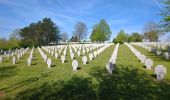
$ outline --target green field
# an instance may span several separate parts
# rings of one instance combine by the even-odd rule
[[[133,55],[128,47],[124,45],[119,46],[118,56],[115,70],[114,70],[112,75],[107,74],[105,66],[114,50],[114,44],[108,48],[100,55],[96,57],[93,61],[89,61],[87,65],[83,65],[81,60],[82,56],[74,58],[78,60],[80,69],[77,71],[72,71],[71,62],[72,61],[70,57],[69,48],[67,50],[66,62],[62,65],[60,58],[56,59],[50,55],[47,56],[52,59],[52,68],[48,69],[46,64],[41,57],[39,53],[37,47],[34,51],[33,56],[33,61],[30,67],[27,66],[27,59],[30,51],[15,65],[13,65],[11,59],[6,59],[6,61],[0,64],[0,99],[35,100],[97,100],[143,100],[168,100],[170,97],[170,72],[169,74],[170,66],[170,61],[166,61],[161,58],[157,58],[157,56],[146,51],[140,47],[134,46],[137,49],[150,58],[153,59],[155,64],[162,64],[166,66],[168,71],[165,80],[161,81],[156,80],[152,70],[146,70],[143,64],[139,62],[137,58]],[[49,53],[43,51],[47,54]]]

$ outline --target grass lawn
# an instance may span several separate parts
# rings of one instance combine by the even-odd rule
[[[170,61],[166,60],[165,59],[154,54],[149,52],[143,48],[138,46],[133,45],[134,47],[147,57],[153,60],[154,64],[153,67],[155,67],[158,65],[163,65],[167,68],[167,72],[166,79],[169,79],[170,81]],[[153,68],[153,69],[154,69],[155,68]]]
[[[34,59],[30,67],[27,66],[27,58],[29,54],[28,52],[16,65],[12,65],[12,61],[6,60],[7,61],[0,64],[0,86],[1,94],[0,99],[8,99],[31,100],[29,99],[36,100],[87,100],[118,100],[132,99],[145,100],[150,100],[157,99],[168,100],[170,96],[170,86],[169,81],[165,80],[160,82],[156,81],[154,77],[151,76],[152,71],[147,71],[143,66],[131,52],[129,48],[124,45],[120,45],[118,53],[116,68],[110,76],[105,69],[105,66],[114,50],[114,44],[108,48],[100,55],[96,57],[93,61],[89,61],[87,65],[83,65],[81,60],[82,56],[79,57],[75,56],[75,59],[77,59],[81,68],[81,69],[75,72],[72,71],[71,62],[72,61],[70,57],[69,48],[67,48],[66,62],[62,65],[60,58],[57,59],[44,51],[52,61],[53,67],[50,69],[47,68],[47,64],[43,61],[37,48],[35,50],[33,54]]]

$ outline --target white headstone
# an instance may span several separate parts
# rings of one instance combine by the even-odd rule
[[[72,54],[70,54],[72,61],[74,57],[74,53],[71,53]]]
[[[78,58],[80,55],[80,51],[77,52]]]
[[[0,62],[1,64],[3,59],[1,55],[0,57]]]
[[[151,68],[153,65],[153,61],[151,59],[147,59],[146,61],[145,59],[145,65],[147,69],[151,69]]]
[[[93,54],[91,52],[89,55],[89,59],[92,60],[93,58]]]
[[[141,55],[140,57],[141,63],[145,63],[146,57],[147,56]]]
[[[163,54],[165,59],[168,60],[169,60],[170,56],[168,52],[166,52]]]
[[[87,60],[87,57],[85,56],[82,57],[83,64],[86,64]]]
[[[158,56],[161,55],[162,52],[160,51],[156,51],[156,53]]]
[[[114,64],[112,62],[108,62],[106,65],[106,69],[107,69],[109,74],[112,74],[112,72],[114,69]]]
[[[46,63],[47,59],[47,55],[44,55],[44,60]]]
[[[94,57],[98,56],[97,55],[97,51],[94,51]]]
[[[47,60],[48,68],[51,68],[51,59],[49,57]]]
[[[166,74],[166,67],[165,67],[162,65],[157,65],[155,68],[155,72],[157,80],[161,80],[165,78],[164,77]]]
[[[65,60],[65,56],[63,55],[62,54],[61,59],[61,60],[63,64]]]
[[[72,63],[73,71],[77,71],[78,65],[78,61],[77,60],[73,60]]]
[[[16,64],[16,59],[14,55],[12,59],[13,64]]]
[[[29,67],[31,64],[31,58],[29,57],[27,61]]]
[[[18,61],[20,59],[20,55],[18,53],[17,55]]]
[[[55,53],[55,57],[57,60],[58,56],[58,53]]]

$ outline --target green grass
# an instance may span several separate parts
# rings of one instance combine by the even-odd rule
[[[149,52],[143,48],[138,46],[133,45],[134,47],[147,57],[153,60],[154,64],[152,69],[154,69],[154,67],[156,67],[158,65],[164,65],[167,69],[167,73],[166,78],[169,79],[170,79],[170,61],[166,60],[161,57],[158,56],[154,54]]]
[[[104,51],[105,52],[98,56],[92,61],[89,61],[89,57],[88,59],[89,63],[87,65],[83,65],[81,60],[82,56],[79,57],[75,56],[75,57],[79,62],[79,66],[81,69],[77,71],[72,71],[71,62],[72,61],[70,57],[69,48],[67,48],[66,63],[62,64],[60,58],[57,59],[49,54],[43,50],[52,60],[53,67],[49,69],[47,68],[47,64],[43,61],[37,48],[35,50],[33,54],[34,55],[34,59],[30,67],[27,66],[27,58],[29,54],[30,50],[16,65],[12,65],[12,61],[7,60],[0,65],[0,91],[1,91],[0,95],[5,95],[0,97],[3,99],[36,100],[94,100],[98,99],[99,100],[119,100],[136,99],[140,100],[157,99],[168,100],[170,95],[170,85],[168,80],[158,82],[151,74],[152,72],[147,70],[143,67],[144,65],[140,63],[134,55],[133,55],[128,47],[124,45],[120,45],[118,55],[117,61],[116,68],[113,72],[113,75],[109,75],[106,70],[105,66],[113,52],[115,46],[112,45]],[[86,54],[87,56],[90,52]]]

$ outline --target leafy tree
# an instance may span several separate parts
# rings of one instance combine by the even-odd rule
[[[58,40],[61,40],[60,30],[59,29],[55,24],[50,18],[45,18],[41,21],[36,22],[38,23],[32,23],[28,26],[24,27],[25,28],[20,29],[19,34],[21,36],[21,40],[22,46],[34,46],[49,45],[51,43],[56,43],[60,41]]]
[[[127,42],[128,38],[127,34],[125,34],[125,33],[122,29],[118,34],[116,38],[114,39],[113,40],[114,43],[117,43],[124,44],[122,43]]]
[[[111,35],[111,31],[109,26],[105,20],[103,18],[99,23],[99,24],[94,25],[93,30],[90,37],[91,41],[96,41],[103,42],[109,40]]]
[[[87,31],[87,29],[86,24],[82,22],[78,22],[78,24],[77,22],[74,28],[75,30],[73,33],[73,35],[78,37],[79,42],[84,38],[86,38],[87,33],[86,35]]]
[[[140,34],[136,32],[134,33],[132,33],[128,38],[128,42],[142,42],[143,36]]]

